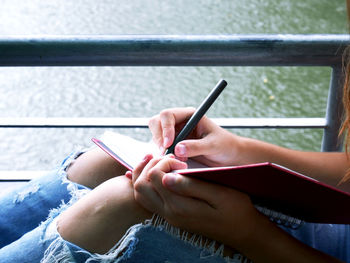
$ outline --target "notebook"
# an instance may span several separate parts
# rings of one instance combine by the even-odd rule
[[[224,167],[208,167],[189,159],[188,169],[173,171],[179,174],[231,187],[248,194],[259,211],[265,214],[274,222],[295,228],[301,225],[304,221],[318,223],[350,224],[350,194],[342,191],[282,166],[268,162],[245,165]],[[99,139],[92,139],[96,144],[118,162],[131,171],[143,158],[146,154],[151,153],[155,155],[159,155],[159,149],[152,143],[139,141],[127,136],[112,132],[107,132]]]

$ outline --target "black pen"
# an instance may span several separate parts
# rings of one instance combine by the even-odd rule
[[[194,113],[180,132],[175,139],[172,145],[166,150],[165,155],[168,154],[174,153],[174,151],[176,144],[183,140],[188,136],[198,123],[210,107],[221,93],[226,86],[227,86],[227,82],[224,80],[220,80],[217,84]]]

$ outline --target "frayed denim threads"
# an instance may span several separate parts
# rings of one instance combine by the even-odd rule
[[[71,243],[64,240],[57,234],[55,239],[47,249],[42,263],[53,262],[82,262],[95,263],[99,262],[110,263],[139,263],[162,262],[174,263],[178,262],[209,263],[247,263],[251,261],[239,254],[235,254],[233,258],[223,257],[223,245],[217,246],[216,241],[209,241],[199,235],[192,235],[188,238],[189,234],[168,224],[165,220],[155,215],[153,219],[147,220],[142,224],[138,224],[130,227],[126,233],[114,247],[108,252],[104,254],[91,253]],[[75,261],[71,261],[73,257]]]
[[[0,262],[39,262],[48,244],[42,237],[47,225],[56,213],[58,207],[78,199],[80,195],[89,191],[89,189],[81,185],[73,183],[67,179],[66,169],[82,152],[76,152],[68,156],[57,169],[44,176],[33,180],[5,195],[0,196]]]

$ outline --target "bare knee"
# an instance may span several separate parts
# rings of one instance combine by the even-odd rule
[[[105,253],[116,244],[125,233],[129,227],[146,219],[151,217],[152,214],[147,211],[137,204],[134,198],[133,190],[131,181],[124,176],[110,179],[97,187],[60,215],[57,225],[58,231],[62,238],[79,246],[91,252],[101,253]]]

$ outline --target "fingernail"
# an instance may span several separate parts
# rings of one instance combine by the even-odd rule
[[[132,175],[131,171],[127,171],[125,174],[126,177],[131,180],[132,179]]]
[[[168,137],[165,137],[163,143],[163,147],[166,148],[168,147],[168,144],[170,140]]]
[[[162,146],[159,147],[160,153],[164,154],[163,153],[165,152],[165,148]]]
[[[176,154],[179,156],[185,156],[186,154],[186,146],[182,144],[178,144],[176,147]]]
[[[147,162],[150,158],[150,154],[148,154],[145,156],[144,157],[142,161],[143,162]]]

